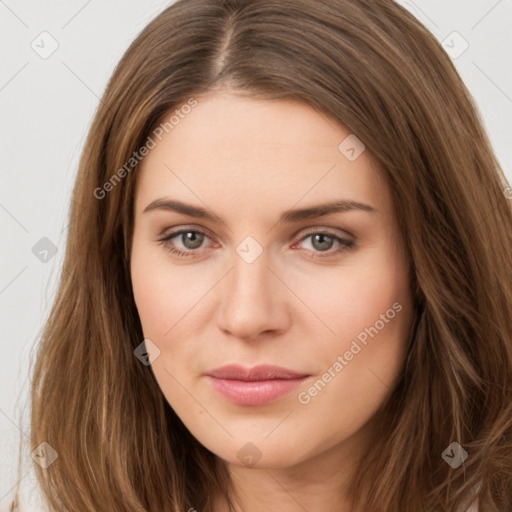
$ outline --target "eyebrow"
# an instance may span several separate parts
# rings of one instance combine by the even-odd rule
[[[331,213],[344,212],[356,210],[372,213],[378,212],[375,208],[367,204],[351,200],[339,200],[331,202],[324,203],[304,208],[288,210],[282,213],[279,222],[288,223],[293,223],[308,219],[320,217]],[[217,216],[200,207],[190,205],[177,200],[165,198],[161,198],[152,202],[144,209],[143,213],[159,209],[173,211],[193,217],[209,220],[213,222],[223,221]]]

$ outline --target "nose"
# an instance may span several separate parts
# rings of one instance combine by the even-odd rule
[[[290,319],[290,313],[287,306],[286,288],[282,282],[269,267],[265,251],[254,262],[248,263],[235,253],[233,257],[233,268],[223,281],[223,285],[219,288],[220,302],[217,318],[219,328],[225,333],[237,338],[245,340],[253,340],[265,336],[276,335],[285,331],[288,327]]]

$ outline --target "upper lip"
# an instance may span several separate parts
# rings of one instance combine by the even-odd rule
[[[207,373],[208,376],[223,379],[227,379],[249,381],[254,381],[278,379],[294,379],[306,377],[308,374],[296,372],[282,367],[270,365],[259,365],[251,368],[247,368],[242,366],[233,364],[234,365],[226,365],[213,370]]]

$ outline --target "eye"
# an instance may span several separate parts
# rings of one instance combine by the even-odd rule
[[[209,238],[207,234],[201,230],[184,228],[171,233],[158,241],[165,249],[179,257],[189,257],[197,254],[202,247],[205,240]],[[314,231],[302,237],[297,243],[292,246],[293,249],[300,243],[310,238],[313,249],[306,250],[311,253],[313,258],[320,257],[326,257],[347,251],[356,244],[353,240],[343,238],[327,231]],[[183,249],[175,246],[175,242],[171,242],[175,238],[181,242]],[[336,249],[331,248],[337,244]]]
[[[174,232],[159,240],[159,241],[168,251],[181,257],[185,257],[192,256],[194,252],[199,252],[195,250],[200,248],[203,242],[208,236],[202,231],[195,229],[181,229],[181,230]],[[178,238],[184,246],[185,250],[178,249],[171,242],[174,238]]]
[[[311,245],[314,250],[307,250],[313,253],[312,258],[321,257],[326,257],[347,251],[355,245],[354,240],[346,239],[332,233],[324,231],[314,231],[302,237],[299,243],[311,238]],[[332,250],[332,246],[338,244],[334,250]],[[298,244],[295,244],[291,247],[294,247]]]

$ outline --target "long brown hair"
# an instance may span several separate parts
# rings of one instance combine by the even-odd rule
[[[127,164],[169,113],[205,92],[224,87],[249,96],[266,99],[293,98],[308,104],[350,128],[380,163],[393,198],[399,227],[411,261],[416,313],[407,360],[393,393],[379,411],[383,434],[362,457],[350,487],[354,510],[427,512],[464,510],[476,496],[482,512],[512,511],[512,206],[505,193],[507,183],[484,129],[476,106],[450,59],[432,34],[406,10],[390,0],[178,0],[154,19],[133,42],[115,70],[99,106],[82,155],[72,199],[68,239],[58,294],[40,340],[32,385],[31,447],[47,442],[60,456],[46,469],[34,465],[47,504],[58,511],[211,511],[213,492],[231,493],[225,468],[188,431],[166,401],[150,369],[133,355],[143,336],[132,293],[129,268],[137,161]],[[469,454],[462,466],[453,468],[443,460],[442,453],[455,441]]]

